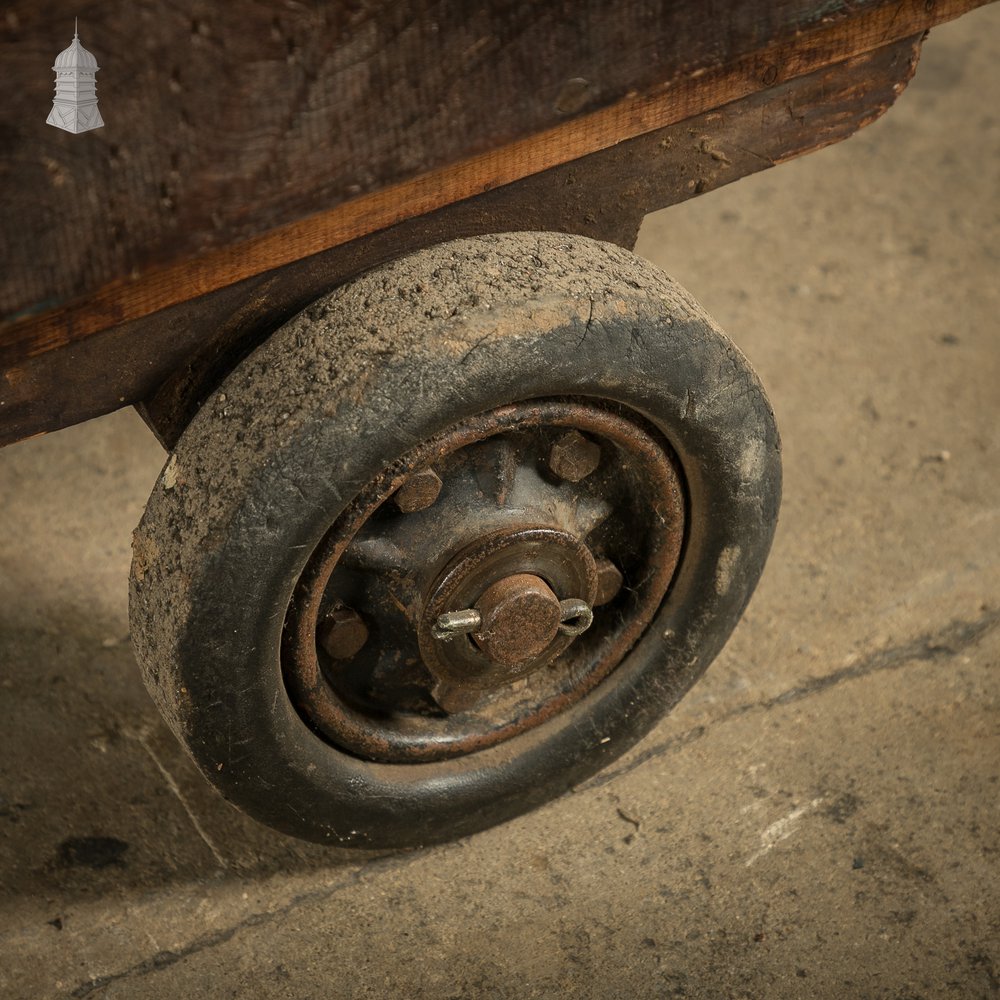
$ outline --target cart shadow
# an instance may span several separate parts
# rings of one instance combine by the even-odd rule
[[[62,624],[60,632],[21,628],[0,611],[0,846],[0,888],[12,896],[92,896],[106,891],[149,890],[176,883],[230,876],[243,877],[360,866],[372,855],[302,842],[265,829],[230,806],[205,781],[160,718],[143,686],[128,637],[114,634],[115,623],[73,622],[79,609],[51,607],[48,620]]]

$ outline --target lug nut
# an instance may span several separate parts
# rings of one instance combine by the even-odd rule
[[[609,603],[619,592],[623,583],[623,576],[619,569],[607,558],[601,557],[596,560],[597,578],[597,591],[593,606],[600,606]]]
[[[483,697],[483,691],[470,686],[450,683],[442,681],[436,684],[431,693],[437,704],[448,714],[452,714],[469,710]]]
[[[592,473],[599,466],[601,455],[600,446],[574,429],[560,436],[552,446],[548,459],[548,465],[552,472],[561,479],[575,483],[580,481]]]
[[[426,468],[417,471],[410,475],[396,491],[393,498],[399,510],[405,513],[410,513],[425,509],[433,504],[437,499],[442,487],[442,481],[432,468]]]
[[[318,632],[319,642],[330,657],[337,660],[350,660],[365,646],[369,635],[367,626],[361,616],[352,609],[341,606],[330,612],[321,624]]]

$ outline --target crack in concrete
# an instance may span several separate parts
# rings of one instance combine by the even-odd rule
[[[300,906],[324,900],[358,883],[369,873],[398,870],[406,867],[425,852],[419,851],[404,855],[382,855],[366,862],[347,876],[330,885],[295,895],[289,901],[278,907],[253,913],[231,925],[202,935],[177,950],[162,950],[120,971],[89,979],[76,986],[68,995],[73,998],[86,998],[115,982],[131,978],[139,978],[165,969],[197,953],[217,947],[229,941],[243,930],[266,924],[275,919],[286,915]]]
[[[573,791],[580,792],[603,786],[655,759],[682,748],[704,736],[710,728],[754,712],[765,712],[815,695],[846,682],[919,662],[931,662],[951,658],[976,643],[1000,624],[1000,609],[989,608],[974,621],[954,621],[935,633],[926,633],[906,643],[877,650],[857,662],[825,675],[809,679],[768,699],[737,705],[710,720],[707,724],[699,725],[640,752],[617,768],[608,769],[580,784]]]
[[[208,848],[217,864],[225,871],[229,867],[224,856],[202,825],[174,778],[151,747],[148,740],[148,732],[144,731],[128,733],[144,750],[162,776],[168,789],[178,801],[182,807],[195,831]]]
[[[934,633],[926,633],[906,643],[878,650],[857,662],[826,675],[810,679],[768,699],[738,705],[711,720],[638,753],[619,768],[605,771],[577,787],[577,793],[598,788],[640,767],[649,761],[681,749],[706,735],[710,728],[754,712],[764,712],[820,694],[843,683],[917,663],[936,662],[950,659],[977,643],[1000,624],[1000,609],[987,609],[974,621],[955,621]],[[325,900],[358,883],[368,874],[403,869],[427,852],[418,851],[403,855],[383,855],[366,862],[348,876],[331,885],[299,894],[281,906],[251,914],[233,925],[202,935],[176,951],[161,951],[121,971],[90,979],[78,985],[69,995],[74,998],[85,998],[114,982],[155,973],[200,952],[223,945],[245,929],[263,925],[288,914],[300,906]]]

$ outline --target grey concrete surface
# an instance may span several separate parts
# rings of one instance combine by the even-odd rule
[[[126,635],[128,540],[163,458],[134,413],[124,412],[0,452],[0,994],[4,997],[422,997],[977,998],[1000,995],[1000,680],[1000,319],[1000,7],[982,10],[931,34],[916,80],[889,116],[848,142],[647,219],[639,249],[687,285],[749,354],[769,389],[785,439],[785,502],[775,547],[760,589],[728,647],[684,703],[623,761],[553,805],[505,826],[439,849],[373,858],[331,852],[271,834],[236,814],[203,783],[160,722],[139,680]]]

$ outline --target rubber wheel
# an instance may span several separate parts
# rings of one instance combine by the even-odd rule
[[[574,236],[529,233],[458,240],[389,263],[324,296],[287,324],[238,367],[194,418],[163,468],[134,537],[129,608],[132,636],[144,680],[168,724],[210,782],[231,802],[264,824],[305,839],[370,848],[420,846],[469,834],[530,810],[598,771],[633,745],[682,697],[723,646],[751,596],[770,548],[780,497],[780,445],[769,404],[747,360],[685,291],[652,265],[617,247]],[[406,480],[408,455],[426,463],[433,444],[469,433],[485,415],[520,435],[525,478],[553,511],[560,491],[610,490],[606,508],[622,507],[616,543],[638,567],[653,551],[656,565],[632,571],[611,612],[594,607],[594,621],[621,637],[634,622],[643,581],[669,567],[641,620],[600,673],[574,668],[572,697],[552,686],[530,718],[500,691],[501,721],[458,707],[443,713],[417,707],[397,726],[391,704],[361,714],[348,706],[343,736],[289,676],[290,634],[316,625],[295,608],[332,533],[368,494],[380,503]],[[618,465],[594,487],[554,477],[533,453],[573,424],[567,415],[634,428],[634,438],[658,442],[658,467],[673,469],[673,515],[646,498],[630,445],[600,444]],[[449,548],[452,533],[468,548],[473,492],[450,506],[441,499],[436,529],[413,532],[414,545]],[[386,502],[371,516],[369,549],[407,517]],[[368,642],[380,649],[418,641],[382,617]],[[569,552],[578,542],[542,525],[523,545],[546,545],[547,531]],[[572,584],[596,601],[592,569],[583,568]],[[354,696],[329,692],[338,682],[318,681],[334,709]],[[550,666],[534,673],[551,686],[561,674]],[[475,445],[479,464],[496,437]],[[481,655],[466,636],[463,655]],[[454,481],[472,482],[465,464]],[[527,684],[515,670],[509,687]]]

